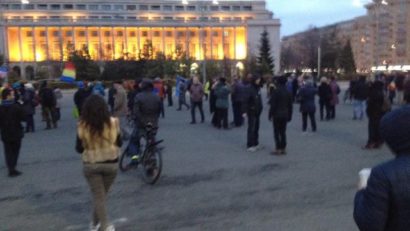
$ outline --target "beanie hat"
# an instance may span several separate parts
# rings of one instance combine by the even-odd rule
[[[394,153],[399,154],[410,154],[410,105],[406,105],[387,114],[382,118],[380,125],[380,130],[381,134],[387,145],[391,148]]]

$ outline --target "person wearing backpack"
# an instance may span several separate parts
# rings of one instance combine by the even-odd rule
[[[49,88],[48,85],[47,81],[44,81],[41,86],[39,93],[40,101],[42,108],[43,117],[46,122],[46,128],[47,130],[52,128],[51,125],[53,125],[53,128],[57,128],[57,121],[55,115],[54,110],[56,110],[56,97],[54,93],[53,89]]]

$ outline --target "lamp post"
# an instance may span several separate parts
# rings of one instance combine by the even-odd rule
[[[204,8],[208,5],[205,3],[209,2],[205,0],[201,0],[200,3],[201,18],[200,19],[201,26],[199,31],[202,45],[202,52],[203,56],[202,67],[202,74],[203,74],[202,78],[203,84],[205,84],[207,79],[206,67],[207,63],[206,51],[205,44],[205,20],[204,20],[206,9]],[[214,5],[218,5],[220,1],[216,0],[212,0],[212,4]],[[182,0],[182,4],[187,5],[189,4],[188,0]]]
[[[377,35],[376,41],[375,66],[377,67],[379,64],[379,59],[380,35],[380,16],[382,7],[385,6],[389,5],[390,4],[386,1],[388,0],[381,0],[383,1],[379,1],[375,2],[375,11],[377,19],[376,22],[376,37]]]

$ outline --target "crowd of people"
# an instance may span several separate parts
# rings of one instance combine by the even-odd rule
[[[78,118],[76,150],[82,154],[84,174],[92,192],[94,208],[90,230],[116,230],[107,220],[105,204],[106,196],[116,177],[119,153],[123,140],[138,141],[148,123],[158,126],[160,117],[165,118],[164,102],[167,98],[169,108],[173,106],[173,89],[177,89],[178,109],[182,114],[182,105],[190,111],[191,119],[190,124],[205,123],[204,101],[209,100],[209,109],[212,116],[209,122],[217,129],[230,129],[243,126],[247,121],[247,138],[246,143],[247,151],[255,152],[264,148],[259,142],[259,129],[264,106],[262,92],[263,85],[267,87],[268,120],[272,122],[275,146],[270,154],[277,155],[287,155],[287,139],[286,135],[287,125],[291,120],[297,103],[302,120],[301,134],[308,134],[308,120],[312,134],[317,132],[316,109],[318,105],[321,122],[336,120],[336,109],[341,91],[335,77],[322,77],[317,84],[312,76],[291,74],[264,79],[256,74],[249,74],[243,79],[235,77],[230,81],[225,78],[214,78],[203,84],[197,76],[181,81],[175,86],[171,80],[164,81],[159,78],[152,80],[144,79],[133,81],[117,81],[107,90],[101,82],[77,82],[78,88],[73,97],[75,106],[74,111]],[[1,88],[0,127],[9,176],[14,177],[21,174],[16,167],[24,132],[35,132],[34,116],[37,106],[41,106],[42,119],[45,123],[45,129],[57,128],[61,116],[59,100],[64,96],[59,88],[51,88],[46,80],[39,84],[38,92],[31,83],[15,83],[11,85],[6,84]],[[368,118],[368,140],[363,149],[379,149],[385,141],[394,150],[400,154],[409,149],[397,151],[390,136],[380,133],[390,128],[381,120],[392,108],[392,103],[403,104],[410,103],[410,81],[399,75],[393,76],[377,75],[372,78],[360,76],[351,81],[348,91],[350,99],[353,103],[353,120],[363,120],[366,114]],[[232,109],[232,121],[228,120],[230,108]],[[361,195],[359,201],[367,196]],[[185,100],[189,94],[189,103]],[[201,116],[197,119],[197,110]]]

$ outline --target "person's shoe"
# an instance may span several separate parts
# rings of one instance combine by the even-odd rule
[[[250,147],[246,150],[249,152],[253,152],[252,153],[257,151],[257,150],[256,146],[252,146],[254,147]]]
[[[100,226],[99,222],[97,225],[95,225],[91,222],[89,226],[90,230],[91,231],[98,231],[100,227]]]
[[[13,171],[10,171],[8,176],[11,177],[16,177],[22,174],[22,172],[15,170],[11,170]]]
[[[112,225],[110,225],[106,227],[105,231],[115,231],[115,227]]]

